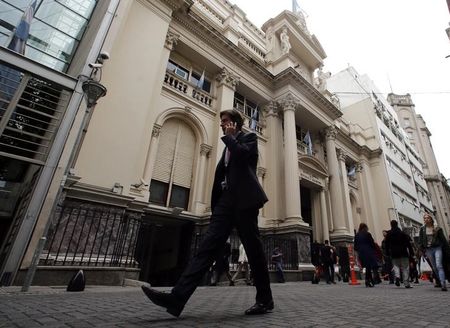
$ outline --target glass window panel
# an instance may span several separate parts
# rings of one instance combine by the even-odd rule
[[[86,18],[89,18],[95,6],[96,2],[97,1],[89,0],[58,0],[58,2],[68,7],[73,10],[73,11]]]
[[[51,27],[40,22],[35,22],[31,27],[30,32],[31,36],[28,42],[28,44],[37,49],[41,50],[49,55],[57,58],[61,60],[66,62],[70,62],[72,54],[76,48],[77,44],[76,40],[61,32]]]
[[[169,187],[168,183],[166,183],[151,179],[150,190],[150,202],[153,203],[163,206],[165,206],[168,192],[168,187]]]
[[[167,69],[173,72],[174,72],[177,66],[175,63],[169,60],[167,65]]]
[[[45,23],[69,35],[74,38],[79,38],[84,31],[87,22],[86,18],[83,17],[77,14],[79,13],[73,11],[68,8],[61,5],[57,2],[48,0],[43,2],[36,13],[35,17]]]
[[[0,25],[4,27],[4,28],[8,30],[8,34],[10,34],[12,30],[19,22],[22,16],[23,12],[6,3],[2,1],[0,1]]]
[[[36,61],[44,65],[55,69],[59,71],[64,71],[68,68],[68,64],[62,61],[48,55],[36,49],[29,47],[28,47],[26,51],[27,57],[31,58]]]
[[[29,6],[30,2],[30,0],[5,0],[1,2],[3,2],[8,3],[17,8],[21,9],[22,11]],[[39,2],[38,0],[37,5],[39,5],[40,0]]]
[[[192,72],[190,80],[194,85],[198,85],[199,81],[202,75],[196,72]],[[211,85],[209,81],[205,78],[201,89],[209,93],[210,91]]]
[[[188,205],[189,195],[190,189],[175,185],[172,185],[171,197],[169,207],[180,207],[186,210],[187,210]]]

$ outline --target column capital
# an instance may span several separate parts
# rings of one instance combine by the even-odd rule
[[[152,130],[152,137],[158,138],[160,134],[160,131],[162,127],[161,125],[155,123]]]
[[[225,67],[223,67],[221,71],[216,77],[216,81],[218,81],[220,86],[221,85],[225,85],[229,87],[235,91],[240,79],[239,77],[233,74]]]
[[[200,154],[203,156],[209,156],[210,153],[212,149],[212,146],[205,144],[201,144],[200,147]]]
[[[180,38],[180,35],[172,32],[170,31],[169,30],[166,36],[165,43],[164,47],[165,46],[169,51],[172,51],[177,43],[179,38]]]
[[[281,106],[283,111],[285,112],[290,110],[295,112],[295,111],[297,104],[296,98],[294,97],[292,93],[288,93],[285,98],[281,99],[279,102],[279,103]]]
[[[337,151],[337,156],[338,160],[343,162],[345,163],[347,156],[347,154],[343,151],[345,150],[339,149]]]
[[[355,162],[355,168],[356,172],[360,173],[361,171],[362,173],[363,167],[363,166],[361,162],[357,162],[356,164]]]
[[[266,117],[278,117],[278,107],[276,102],[272,101],[270,101],[270,102],[264,105],[263,108],[263,112],[264,112]]]
[[[257,167],[257,176],[263,178],[264,178],[267,171],[267,169],[263,167]]]
[[[330,126],[325,129],[325,136],[327,141],[330,140],[335,140],[337,136],[337,130],[335,126]]]

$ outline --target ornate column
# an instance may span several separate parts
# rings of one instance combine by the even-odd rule
[[[323,188],[319,193],[320,193],[320,209],[322,221],[323,232],[323,236],[324,240],[328,240],[330,239],[329,234],[328,215],[327,215],[325,191]]]
[[[301,210],[300,189],[298,169],[298,158],[296,137],[295,116],[295,109],[296,105],[295,98],[289,93],[281,102],[284,120],[284,164],[285,186],[286,212],[286,220],[298,220],[302,221],[301,216]]]
[[[337,129],[333,126],[329,126],[325,131],[326,135],[326,139],[327,161],[330,177],[330,195],[332,214],[332,218],[334,222],[333,226],[334,226],[333,234],[339,234],[346,231],[345,221],[344,214],[343,199],[341,196],[342,189],[341,188],[339,175],[339,168],[337,158],[336,148],[335,141],[337,134]]]
[[[219,74],[215,77],[217,82],[216,91],[217,98],[215,102],[215,107],[216,115],[212,134],[212,149],[210,155],[213,165],[209,165],[208,172],[208,176],[212,177],[214,176],[215,164],[219,161],[223,151],[224,145],[220,138],[221,138],[223,134],[220,128],[220,117],[219,113],[224,110],[233,108],[234,93],[239,81],[239,77],[231,72],[225,67],[223,67]],[[205,195],[205,199],[210,199],[211,190],[207,190],[207,194]]]
[[[346,163],[346,158],[347,156],[343,150],[338,151],[338,159],[340,164],[341,172],[342,185],[344,206],[344,215],[346,226],[346,230],[349,232],[353,232],[354,228],[353,222],[351,205],[348,182]]]
[[[195,199],[196,209],[197,213],[203,213],[206,207],[205,204],[206,202],[204,197],[206,186],[205,187],[206,173],[207,175],[206,168],[206,163],[212,148],[212,147],[206,144],[200,144],[200,160],[198,173],[198,177],[196,185],[196,192]]]
[[[264,105],[263,108],[266,126],[265,133],[267,137],[267,154],[271,154],[265,157],[265,166],[271,173],[267,175],[265,183],[269,186],[265,191],[269,199],[269,203],[264,208],[264,213],[266,217],[275,218],[279,219],[279,214],[285,206],[280,196],[282,193],[283,185],[279,182],[282,181],[282,167],[283,163],[279,160],[282,155],[282,125],[279,115],[279,108],[275,102],[271,101]]]
[[[153,127],[151,140],[150,143],[149,148],[146,159],[144,168],[144,172],[141,181],[146,187],[143,189],[149,190],[150,183],[155,163],[158,146],[158,142],[160,133],[162,126],[155,123]]]
[[[364,201],[366,209],[366,216],[363,221],[370,226],[372,226],[375,231],[381,232],[380,217],[376,204],[377,204],[376,196],[373,192],[374,188],[374,184],[370,172],[370,167],[367,161],[363,160],[360,164],[360,168],[358,174],[361,174],[361,178],[360,183],[362,191]]]
[[[231,109],[233,108],[234,94],[237,86],[239,82],[239,77],[231,72],[225,67],[223,67],[219,74],[216,77],[216,81],[218,82],[217,89],[217,114],[221,112],[222,110]],[[220,119],[219,115],[217,115],[216,124],[216,128],[218,137],[217,142],[218,146],[216,150],[216,162],[220,159],[224,146],[220,139],[222,137],[222,133],[220,129]]]
[[[258,180],[261,186],[264,188],[264,181],[263,181],[266,174],[266,168],[262,167],[257,167],[257,174]],[[259,217],[264,216],[264,207],[262,207],[259,211]],[[258,224],[261,226],[264,224],[260,223]]]

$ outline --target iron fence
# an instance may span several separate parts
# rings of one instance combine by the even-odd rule
[[[269,270],[275,270],[275,265],[272,263],[271,258],[272,253],[275,247],[279,248],[283,254],[283,269],[288,270],[297,270],[299,262],[298,259],[298,247],[296,239],[291,239],[285,236],[272,236],[262,236],[261,239],[263,244],[263,248],[265,253]],[[229,239],[232,252],[229,261],[231,270],[236,270],[238,266],[240,240],[236,230],[233,230]],[[195,232],[195,233],[191,247],[191,254],[192,256],[196,254],[199,246],[203,238],[203,234],[200,232]]]
[[[65,200],[64,204],[58,207],[47,235],[47,241],[40,259],[40,265],[57,266],[89,266],[134,267],[138,266],[135,255],[138,233],[141,223],[141,213],[127,211],[122,208],[72,200]]]

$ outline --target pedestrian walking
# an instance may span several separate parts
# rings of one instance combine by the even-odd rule
[[[374,287],[375,283],[374,279],[372,275],[372,271],[377,269],[378,265],[377,264],[376,255],[375,242],[372,236],[368,230],[368,226],[364,223],[360,223],[358,231],[355,236],[354,241],[354,248],[358,253],[358,257],[360,262],[362,266],[365,270],[365,283],[366,287]]]
[[[280,249],[279,247],[275,247],[272,254],[271,259],[273,264],[275,265],[277,277],[277,281],[280,283],[285,283],[285,279],[283,269],[283,254]]]
[[[220,115],[220,126],[224,135],[221,139],[225,146],[222,156],[216,168],[211,199],[211,206],[212,212],[209,227],[200,245],[197,253],[192,259],[176,284],[169,293],[160,292],[145,286],[141,287],[145,294],[154,304],[166,308],[169,313],[178,317],[183,310],[185,305],[199,284],[213,261],[215,256],[224,245],[234,226],[237,231],[240,239],[244,246],[253,272],[254,284],[256,288],[256,303],[244,312],[248,315],[263,314],[272,311],[274,307],[266,258],[261,240],[259,236],[258,219],[259,210],[268,199],[261,186],[256,175],[256,170],[258,158],[258,138],[254,132],[245,133],[241,131],[243,124],[243,119],[240,113],[235,109],[222,111]]]
[[[220,279],[223,274],[227,277],[230,286],[234,286],[234,282],[229,269],[229,259],[231,255],[231,245],[228,240],[222,250],[218,254],[216,258],[215,262],[213,266],[213,274],[211,284],[211,286],[216,286]]]
[[[410,284],[409,275],[409,268],[410,264],[409,258],[414,256],[414,251],[412,246],[410,242],[410,237],[399,228],[397,220],[391,220],[390,224],[391,228],[386,237],[386,247],[388,255],[392,258],[392,262],[395,276],[395,285],[400,287],[400,272],[402,273],[403,279],[403,283],[406,288],[413,288]]]
[[[235,282],[239,274],[243,271],[245,272],[245,281],[247,285],[251,285],[250,272],[250,270],[246,253],[243,244],[241,243],[239,247],[239,251],[238,266],[236,271],[232,278],[232,281]]]
[[[420,228],[419,237],[419,246],[422,252],[431,264],[434,273],[436,277],[436,287],[441,287],[441,291],[447,291],[445,274],[444,269],[443,254],[443,250],[448,251],[449,245],[444,235],[442,228],[434,225],[434,221],[432,217],[429,213],[425,213],[423,217],[424,221],[424,225]]]
[[[381,246],[383,258],[383,265],[382,274],[385,280],[389,280],[389,284],[394,284],[394,277],[392,261],[391,257],[388,254],[386,246],[386,237],[388,232],[387,230],[383,230],[383,238]]]
[[[325,276],[326,282],[328,284],[335,283],[334,278],[334,268],[335,258],[334,253],[335,255],[335,250],[329,245],[329,241],[325,239],[323,247],[322,247],[320,251],[321,253],[321,261],[323,268]]]

